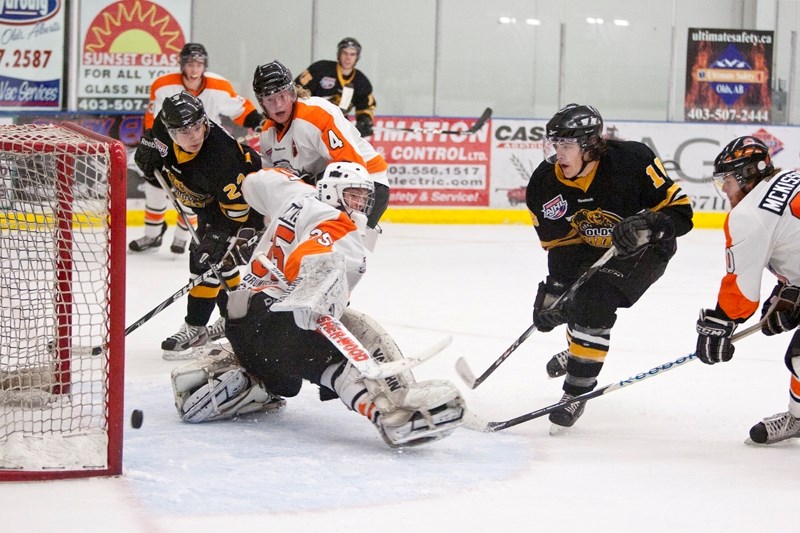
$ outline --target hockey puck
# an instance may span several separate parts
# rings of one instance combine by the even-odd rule
[[[142,426],[143,420],[143,412],[140,410],[133,410],[131,416],[131,425],[134,429],[138,429]]]

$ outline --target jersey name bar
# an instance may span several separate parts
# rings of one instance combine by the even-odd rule
[[[770,188],[759,204],[759,208],[772,212],[778,215],[782,215],[789,201],[798,185],[800,185],[800,174],[794,171],[779,176],[773,184],[771,184]]]

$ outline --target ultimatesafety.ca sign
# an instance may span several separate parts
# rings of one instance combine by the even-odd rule
[[[83,112],[144,112],[148,103],[150,87],[155,78],[178,69],[180,51],[190,33],[191,0],[152,1],[146,0],[82,0],[80,12],[80,56],[77,89],[78,109]]]
[[[60,110],[64,89],[63,76],[65,41],[65,10],[62,0],[1,0],[0,5],[0,110],[6,111],[29,110]]]
[[[770,31],[688,28],[685,106],[685,120],[696,122],[741,123],[770,123],[772,102],[771,93],[771,69],[773,52],[774,32]]]

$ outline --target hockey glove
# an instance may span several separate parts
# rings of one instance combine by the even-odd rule
[[[208,225],[206,230],[199,244],[194,252],[198,262],[202,264],[205,263],[210,265],[214,265],[218,263],[224,258],[229,247],[229,237],[228,233],[213,229]]]
[[[567,285],[554,279],[548,275],[545,281],[539,283],[533,311],[533,323],[539,331],[548,332],[552,330],[556,327],[568,321],[567,311],[564,307],[563,302],[553,309],[553,305],[558,299],[567,289]]]
[[[660,240],[673,238],[675,234],[674,221],[667,215],[644,209],[635,215],[625,218],[612,229],[612,242],[622,256],[628,256],[634,254],[642,247]]]
[[[735,348],[732,343],[731,338],[737,324],[730,320],[716,317],[713,310],[701,309],[696,326],[696,330],[698,334],[697,345],[695,354],[703,363],[711,365],[720,362],[727,362],[732,358]]]
[[[356,117],[356,129],[358,130],[362,137],[368,137],[373,135],[373,120],[369,115],[361,114]]]
[[[158,182],[155,180],[154,171],[160,169],[163,165],[162,157],[157,149],[150,129],[147,129],[142,136],[135,152],[134,157],[135,162],[146,178],[150,181],[154,181],[157,186]]]
[[[231,249],[229,254],[225,257],[225,267],[228,268],[239,265],[245,265],[250,261],[253,250],[258,242],[249,245],[248,242],[256,233],[255,228],[243,227],[238,230],[236,237],[236,241]]]
[[[762,327],[762,333],[768,336],[774,335],[795,329],[800,323],[800,288],[790,285],[786,285],[782,282],[778,282],[772,292],[770,297],[763,304],[761,317],[764,318],[775,299],[779,300],[773,312],[766,317],[766,320]]]

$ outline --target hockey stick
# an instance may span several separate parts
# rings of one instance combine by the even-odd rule
[[[183,213],[181,206],[174,195],[171,187],[158,169],[154,169],[154,174],[160,185],[167,195],[171,203],[178,213]],[[226,281],[216,266],[209,262],[209,266],[213,273],[219,281],[221,286],[226,292],[230,292],[230,289],[227,284]],[[186,225],[191,235],[193,241],[198,245],[200,245],[200,240],[193,225],[187,221]]]
[[[475,389],[485,380],[536,330],[535,324],[531,324],[493,364],[477,378],[475,376],[465,359],[462,356],[457,359],[455,367],[458,374],[468,387]],[[558,305],[563,305],[574,297],[575,294],[580,287],[587,280],[609,260],[616,254],[616,249],[612,246],[574,282],[572,286],[564,293],[551,305],[549,309],[555,309]]]
[[[542,417],[554,411],[575,403],[589,400],[640,382],[682,365],[697,358],[696,354],[692,353],[669,362],[664,363],[649,370],[597,389],[528,413],[503,421],[486,422],[475,416],[470,416],[464,425],[470,429],[482,432],[494,432],[503,430],[527,421]],[[774,310],[777,300],[759,322],[732,336],[730,341],[735,342],[760,330],[767,317]]]
[[[317,321],[316,331],[324,336],[358,369],[361,374],[370,379],[386,378],[410,369],[429,359],[444,350],[452,341],[452,336],[447,337],[432,347],[413,357],[406,357],[400,360],[382,363],[375,360],[356,337],[336,318],[330,315],[322,315]],[[291,291],[293,286],[278,267],[262,254],[256,258],[277,280],[282,289]]]
[[[481,115],[471,127],[465,130],[444,130],[433,128],[424,128],[420,127],[412,128],[390,127],[376,126],[372,129],[387,131],[401,131],[415,133],[439,134],[467,135],[476,133],[482,129],[491,116],[493,112],[491,108],[487,107]]]
[[[189,282],[129,326],[125,330],[125,337],[140,327],[189,292],[193,288],[201,284],[215,275],[214,270],[210,269]],[[262,236],[265,230],[261,230],[241,245],[240,247],[255,245]],[[95,346],[91,348],[91,355],[98,355],[102,353],[103,346]],[[222,268],[226,259],[225,258],[214,266],[218,269]],[[81,349],[81,347],[76,347],[76,349]],[[87,349],[83,348],[84,352]]]

